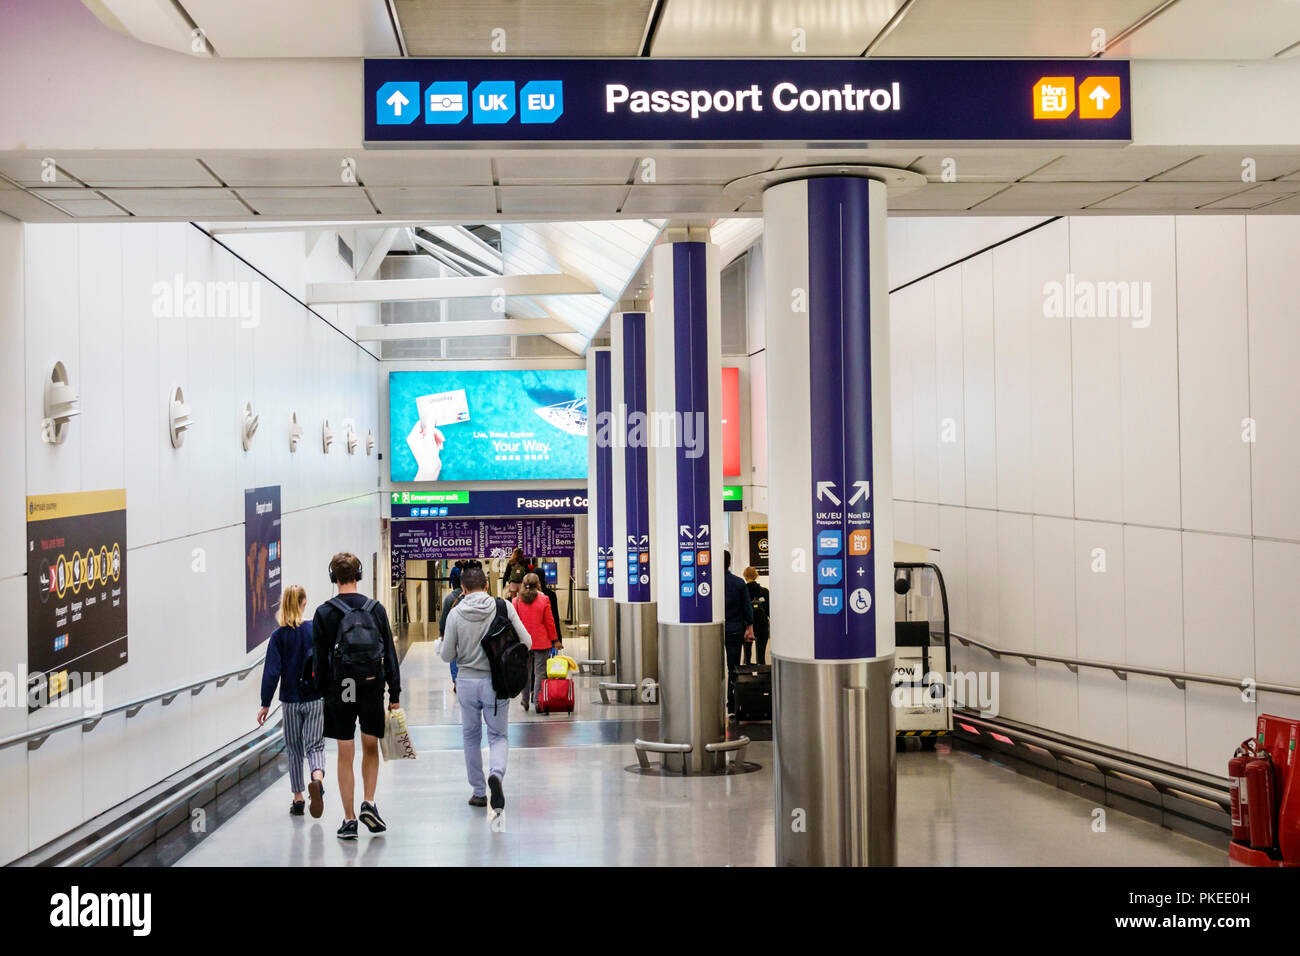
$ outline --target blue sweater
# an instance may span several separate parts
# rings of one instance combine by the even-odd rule
[[[302,692],[301,679],[312,651],[313,642],[311,622],[304,621],[296,627],[278,627],[270,637],[263,672],[261,694],[263,707],[269,707],[278,682],[280,686],[279,700],[284,703],[309,702],[320,698],[322,694],[314,690],[306,694]]]

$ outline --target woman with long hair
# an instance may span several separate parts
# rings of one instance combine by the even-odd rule
[[[303,765],[304,759],[309,766],[311,780],[308,788],[311,816],[319,819],[323,810],[325,766],[324,747],[324,717],[322,697],[314,678],[312,622],[304,620],[307,597],[302,586],[290,585],[284,588],[276,618],[279,626],[271,635],[265,658],[261,691],[261,707],[257,715],[258,726],[262,725],[268,717],[271,700],[278,682],[283,718],[282,724],[293,798],[290,809],[291,815],[302,816],[305,807]]]

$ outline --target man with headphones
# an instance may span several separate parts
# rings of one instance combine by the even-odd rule
[[[360,819],[373,834],[387,830],[374,801],[380,759],[378,742],[385,732],[384,688],[386,683],[389,709],[399,708],[400,686],[399,661],[386,610],[376,601],[358,592],[362,571],[361,560],[351,553],[338,553],[329,564],[329,577],[339,594],[316,609],[313,621],[314,666],[316,682],[324,698],[324,735],[338,741],[338,785],[345,816],[336,836],[346,841],[358,838],[358,818],[354,811],[354,778],[355,733],[358,722],[361,728],[363,800],[360,806]]]

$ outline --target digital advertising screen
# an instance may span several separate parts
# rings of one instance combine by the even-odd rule
[[[245,490],[245,528],[244,566],[246,610],[246,649],[251,650],[268,639],[277,626],[276,616],[282,592],[281,566],[282,548],[281,488],[277,485]]]
[[[392,482],[563,479],[587,478],[587,378],[585,369],[548,370],[400,371],[390,372],[390,473]]]

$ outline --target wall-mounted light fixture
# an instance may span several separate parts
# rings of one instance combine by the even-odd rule
[[[324,419],[322,434],[322,445],[324,454],[329,454],[331,446],[334,440],[334,434],[332,430],[328,419]]]
[[[365,443],[367,456],[372,455],[376,443],[372,431],[368,428]]]
[[[296,411],[291,411],[289,426],[289,449],[291,453],[295,453],[304,431],[301,425],[298,421]]]
[[[42,421],[42,437],[45,442],[52,444],[61,444],[65,439],[70,421],[80,414],[78,394],[71,382],[65,366],[61,361],[55,361],[50,369],[45,382],[44,407],[44,417]]]
[[[354,422],[350,420],[345,420],[344,424],[345,428],[347,454],[351,455],[355,455],[359,442]]]
[[[251,402],[245,402],[241,411],[241,441],[244,451],[248,451],[259,424],[259,417],[253,413]]]
[[[175,386],[171,391],[168,404],[169,416],[169,432],[171,443],[174,448],[179,448],[183,445],[185,434],[194,424],[190,406],[185,403],[183,391],[180,386]]]

